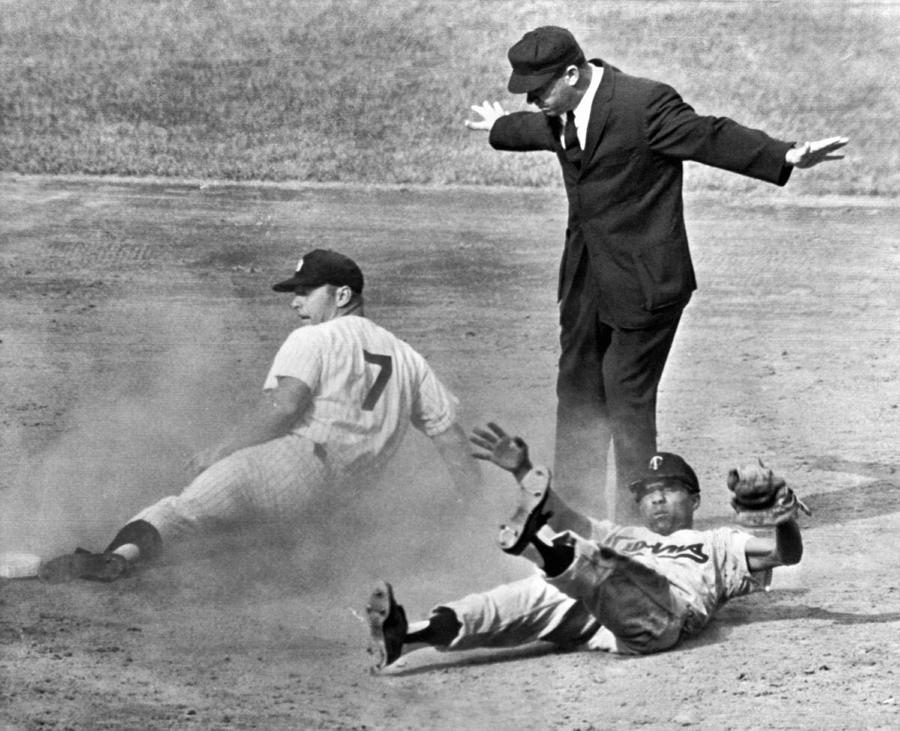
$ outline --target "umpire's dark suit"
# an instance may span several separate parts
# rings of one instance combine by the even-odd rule
[[[683,217],[682,190],[682,160],[694,160],[780,185],[786,184],[792,168],[785,165],[785,154],[791,145],[723,118],[698,116],[669,85],[627,75],[595,59],[591,63],[605,68],[591,111],[581,165],[569,162],[560,142],[560,120],[537,112],[519,112],[500,117],[491,128],[490,141],[495,149],[517,151],[548,150],[558,154],[569,202],[568,226],[559,279],[561,353],[557,386],[558,402],[555,465],[560,486],[577,502],[591,486],[591,499],[596,507],[596,485],[604,485],[609,437],[614,440],[619,491],[648,455],[656,451],[656,393],[681,313],[696,286]],[[634,510],[632,500],[622,500],[628,507],[616,511],[621,519]]]

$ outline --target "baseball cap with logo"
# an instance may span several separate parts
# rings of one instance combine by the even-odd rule
[[[698,479],[694,471],[684,459],[676,454],[665,452],[658,452],[652,456],[633,482],[628,485],[638,501],[645,490],[658,484],[663,484],[674,480],[680,482],[692,493],[700,493],[700,488]]]
[[[348,257],[332,250],[316,249],[302,256],[292,277],[273,285],[273,290],[280,292],[292,292],[301,287],[315,288],[327,284],[338,286],[349,286],[355,293],[361,293],[364,285],[364,280],[362,272],[356,263]]]
[[[508,50],[508,58],[513,70],[508,83],[508,90],[512,93],[526,93],[540,88],[570,65],[584,63],[585,57],[583,52],[570,30],[555,26],[541,26],[527,33]]]

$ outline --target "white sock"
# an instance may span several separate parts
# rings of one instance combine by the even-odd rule
[[[130,563],[136,561],[140,555],[140,549],[136,544],[129,543],[119,546],[112,552],[126,559]]]

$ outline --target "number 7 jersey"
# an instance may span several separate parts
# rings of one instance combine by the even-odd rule
[[[312,391],[312,403],[291,431],[326,447],[328,463],[335,468],[354,473],[381,469],[398,448],[410,423],[430,438],[444,432],[456,421],[458,402],[439,380],[423,357],[409,345],[363,316],[347,315],[319,324],[298,328],[289,335],[276,354],[263,389],[275,389],[278,377],[288,376],[301,380]]]

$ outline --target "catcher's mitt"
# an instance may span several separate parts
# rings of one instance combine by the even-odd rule
[[[773,526],[791,519],[796,519],[799,511],[811,516],[811,512],[807,507],[786,484],[784,480],[777,476],[759,460],[757,465],[750,465],[729,470],[727,484],[733,495],[731,503],[736,513],[736,519],[739,524],[749,527],[758,527]]]

